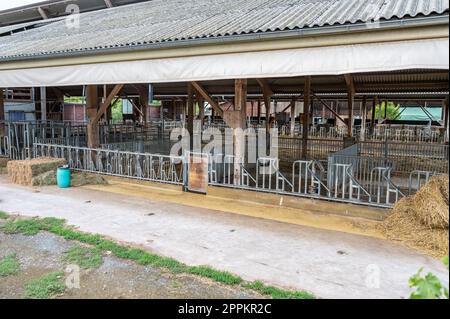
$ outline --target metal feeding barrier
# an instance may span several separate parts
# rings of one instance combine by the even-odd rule
[[[65,158],[71,168],[76,170],[107,175],[159,182],[165,183],[182,185],[184,174],[184,157],[159,155],[144,153],[138,153],[108,150],[104,149],[95,149],[72,146],[58,145],[35,143],[33,153],[34,157],[52,157]]]
[[[355,145],[342,151],[332,155],[326,165],[316,160],[301,160],[293,162],[291,166],[291,173],[282,172],[278,158],[263,157],[256,160],[256,164],[251,165],[238,163],[232,155],[212,154],[204,154],[204,158],[208,160],[208,181],[210,185],[272,193],[383,207],[390,207],[407,193],[395,184],[392,177],[393,167],[391,162],[383,158],[371,158],[358,156],[355,151],[359,147]],[[88,172],[186,186],[188,169],[185,156],[172,156],[104,149],[94,149],[82,147],[38,143],[34,143],[32,156],[37,157],[52,157],[65,158],[72,169]],[[419,189],[434,173],[417,171],[411,173],[409,181],[409,192]],[[419,183],[413,183],[414,179],[419,179]],[[239,174],[239,178],[235,178],[235,174]]]
[[[0,136],[0,156],[9,157],[10,155],[9,140],[8,136]]]

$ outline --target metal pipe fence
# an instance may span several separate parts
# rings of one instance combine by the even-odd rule
[[[389,142],[366,142],[358,142],[359,148],[358,152],[360,156],[371,157],[382,157],[391,160],[397,174],[409,175],[411,171],[427,171],[445,174],[448,174],[449,170],[448,166],[449,162],[449,144],[411,143]]]
[[[82,147],[34,143],[33,157],[50,157],[63,158],[67,160],[69,167],[75,170],[114,176],[173,184],[183,185],[184,167],[184,158],[180,157],[150,154],[146,153],[125,152],[102,149],[94,149]]]

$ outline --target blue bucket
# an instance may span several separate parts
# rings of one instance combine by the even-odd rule
[[[71,173],[70,168],[69,168],[65,166],[63,167],[59,167],[57,170],[57,184],[59,188],[69,188],[71,184]]]

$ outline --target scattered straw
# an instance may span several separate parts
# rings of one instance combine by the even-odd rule
[[[434,257],[440,258],[449,254],[449,181],[449,176],[438,176],[430,179],[429,183],[422,188],[418,193],[413,196],[401,199],[395,206],[392,213],[381,226],[381,229],[388,239],[400,241],[412,248],[414,248]]]

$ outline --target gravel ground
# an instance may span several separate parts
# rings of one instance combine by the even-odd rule
[[[102,264],[98,269],[81,270],[80,277],[80,289],[67,289],[65,294],[56,298],[70,299],[74,298],[93,299],[103,298],[118,299],[169,299],[173,298],[192,299],[202,299],[217,298],[234,299],[261,298],[263,297],[251,291],[235,287],[230,287],[191,275],[175,275],[160,269],[139,265],[133,262],[119,259],[112,256],[104,255]],[[24,288],[25,284],[48,273],[58,271],[64,271],[68,265],[62,260],[65,251],[79,243],[67,241],[52,234],[42,232],[34,236],[12,235],[0,233],[0,258],[13,253],[17,254],[20,264],[20,270],[19,275],[0,278],[0,299],[17,299],[24,298],[25,292]]]

